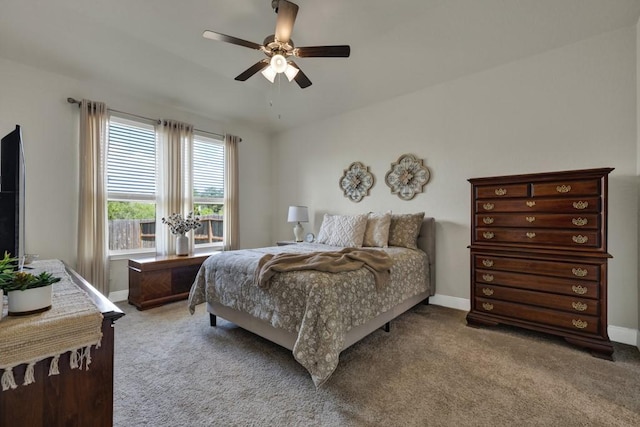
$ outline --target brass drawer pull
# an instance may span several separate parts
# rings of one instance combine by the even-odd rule
[[[494,218],[490,217],[484,217],[483,219],[483,223],[489,225],[489,224],[493,224],[494,220]]]
[[[573,205],[574,208],[580,210],[586,209],[589,205],[589,203],[588,202],[578,201],[579,202],[574,202]]]
[[[495,194],[499,196],[503,196],[507,194],[507,190],[503,188],[497,188],[499,189],[495,189]]]
[[[527,200],[526,205],[531,208],[532,207],[536,205],[536,202],[534,201],[528,201]]]
[[[559,185],[561,186],[557,186],[556,189],[558,193],[567,193],[571,191],[571,186],[569,185]]]
[[[572,224],[578,226],[583,226],[588,224],[588,220],[587,218],[583,218],[579,217],[577,218],[573,218],[572,220]]]
[[[483,274],[482,279],[487,282],[492,282],[494,280],[494,276],[490,274]]]
[[[494,292],[494,290],[490,288],[483,288],[482,291],[484,295],[488,296],[492,296]]]
[[[490,211],[488,210],[493,210],[495,206],[493,203],[486,203],[482,205],[485,210]]]
[[[495,262],[489,259],[484,259],[483,258],[482,263],[485,267],[492,267],[494,263]]]
[[[573,326],[574,326],[579,329],[583,329],[587,327],[588,326],[588,322],[578,319],[573,319],[572,322]]]
[[[588,242],[588,237],[586,236],[579,235],[575,236],[572,236],[573,243],[574,242],[578,244],[583,244]]]
[[[489,303],[483,303],[482,306],[485,310],[489,311],[493,310],[494,307],[493,304]]]
[[[588,274],[588,270],[580,268],[573,268],[572,271],[573,275],[577,276],[578,277],[584,277]]]
[[[588,307],[588,305],[584,303],[580,302],[572,302],[572,306],[575,310],[580,311],[585,311]]]
[[[577,294],[582,295],[586,294],[588,291],[588,289],[587,288],[580,285],[573,285],[572,287],[572,291]]]
[[[532,239],[536,237],[536,233],[532,232],[527,232],[526,235],[529,239]]]
[[[492,232],[483,232],[483,237],[486,239],[492,239],[494,237],[494,233]]]
[[[536,217],[531,216],[527,216],[526,218],[525,216],[526,221],[530,223],[531,223],[535,222],[536,218]]]

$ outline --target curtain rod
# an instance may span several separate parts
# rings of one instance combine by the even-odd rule
[[[158,119],[154,119],[134,114],[113,109],[109,108],[108,107],[108,111],[123,114],[142,119],[150,121],[154,121],[159,124],[163,121]],[[218,136],[224,140],[225,135],[203,130],[198,129],[194,129],[194,131],[211,135]],[[80,108],[81,102],[71,97],[67,97],[67,102],[71,104],[77,104]],[[242,140],[240,138],[240,143]]]

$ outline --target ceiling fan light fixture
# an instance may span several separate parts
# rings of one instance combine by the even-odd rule
[[[290,82],[295,78],[299,71],[299,69],[295,67],[290,64],[287,64],[287,66],[284,72]]]
[[[272,0],[271,3],[277,15],[275,32],[265,38],[262,44],[257,43],[209,30],[203,31],[203,37],[212,40],[228,43],[262,52],[266,57],[251,66],[236,77],[235,81],[244,81],[261,71],[264,77],[273,84],[278,73],[284,73],[290,82],[294,80],[301,89],[309,87],[312,83],[302,70],[293,60],[294,58],[333,57],[345,58],[350,56],[350,45],[335,45],[317,46],[295,47],[291,36],[299,7],[290,0]]]
[[[283,55],[279,54],[274,54],[270,61],[270,66],[276,73],[280,73],[284,72],[287,68],[288,64],[286,59]]]
[[[277,74],[270,65],[261,71],[261,74],[268,80],[272,83],[274,83],[275,77]]]

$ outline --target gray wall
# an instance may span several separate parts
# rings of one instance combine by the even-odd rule
[[[239,147],[240,169],[240,244],[244,247],[263,246],[270,241],[269,225],[271,220],[270,175],[271,169],[268,138],[264,133],[236,124],[213,120],[149,100],[139,99],[119,92],[117,87],[102,86],[95,81],[82,81],[43,71],[0,58],[0,133],[3,135],[14,129],[15,124],[21,124],[23,132],[27,174],[26,187],[26,250],[31,253],[38,253],[42,259],[53,258],[61,259],[71,265],[75,266],[77,245],[79,107],[67,103],[66,97],[86,98],[105,102],[110,108],[152,118],[170,118],[195,124],[195,128],[223,134],[227,132],[241,136],[243,140]],[[112,261],[110,288],[112,292],[128,289],[126,259]]]
[[[290,238],[290,225],[286,223],[286,209],[289,204],[309,205],[312,221],[304,228],[318,232],[323,212],[342,213],[361,213],[371,211],[415,212],[424,211],[438,220],[437,301],[460,308],[468,307],[469,289],[470,191],[467,178],[613,166],[609,188],[609,250],[612,255],[609,272],[609,323],[625,336],[622,340],[635,343],[638,324],[638,195],[636,112],[636,29],[632,26],[495,68],[277,135],[273,156],[276,197],[273,226],[278,239]],[[391,163],[404,153],[411,153],[423,159],[432,172],[424,194],[406,202],[391,194],[383,179]],[[346,199],[337,185],[343,171],[354,160],[369,166],[376,179],[371,195],[357,204]]]
[[[469,297],[469,187],[467,179],[474,177],[609,166],[616,168],[610,178],[609,250],[612,255],[609,274],[609,323],[622,342],[637,341],[640,298],[638,291],[638,169],[637,64],[636,27],[619,30],[312,124],[271,137],[242,125],[203,117],[154,100],[140,99],[93,81],[68,78],[0,59],[0,131],[7,133],[18,123],[23,126],[27,164],[27,250],[48,258],[58,258],[75,265],[78,190],[78,108],[65,103],[68,96],[101,100],[112,108],[151,117],[167,117],[190,122],[198,128],[220,133],[229,132],[241,136],[240,165],[241,247],[256,247],[291,238],[291,225],[285,221],[288,204],[308,204],[312,218],[306,229],[317,233],[323,212],[355,213],[373,211],[415,212],[423,210],[438,220],[437,302],[464,309]],[[390,194],[383,180],[390,163],[406,152],[424,159],[433,176],[424,193],[407,203]],[[357,205],[345,199],[337,186],[344,169],[355,160],[369,165],[377,180],[370,195]],[[127,290],[126,261],[113,262],[111,290]]]

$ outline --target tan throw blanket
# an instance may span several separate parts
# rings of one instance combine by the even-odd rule
[[[380,289],[390,281],[390,270],[392,263],[390,256],[384,251],[356,248],[345,248],[339,251],[331,252],[316,252],[304,254],[285,253],[277,254],[266,254],[259,261],[256,271],[256,282],[260,288],[268,288],[270,279],[277,273],[284,272],[307,270],[313,270],[334,273],[345,272],[365,268],[371,272],[374,276],[376,288]]]

